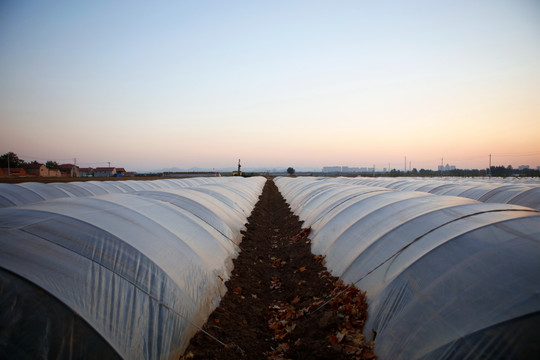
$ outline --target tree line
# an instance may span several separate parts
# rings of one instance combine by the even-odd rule
[[[19,158],[18,155],[12,152],[8,152],[0,156],[0,168],[26,168],[30,165],[34,164],[38,164],[38,162],[34,160],[34,161],[27,162]],[[56,161],[48,160],[44,165],[49,169],[56,169],[60,166]]]
[[[388,173],[381,175],[384,176],[396,177],[403,176],[435,177],[442,176],[465,177],[486,177],[490,176],[497,177],[510,177],[514,176],[519,177],[540,177],[540,171],[536,169],[516,169],[509,165],[507,167],[503,166],[492,166],[491,168],[481,169],[459,169],[444,171],[420,169],[422,170],[413,169],[410,171],[403,171],[394,169]]]

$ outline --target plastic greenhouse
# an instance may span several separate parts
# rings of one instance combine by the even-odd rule
[[[492,179],[478,180],[459,178],[428,179],[422,178],[366,178],[359,177],[355,178],[340,178],[336,180],[340,183],[382,187],[404,191],[420,191],[440,195],[447,195],[465,197],[483,202],[516,204],[534,208],[540,211],[540,183],[534,179],[512,179],[496,180]]]
[[[304,227],[311,227],[312,251],[316,254],[324,254],[330,271],[348,283],[354,283],[367,294],[369,315],[364,336],[375,339],[375,353],[382,359],[537,359],[540,355],[540,294],[540,212],[530,207],[494,202],[484,203],[465,197],[439,195],[418,191],[406,191],[414,181],[394,183],[399,190],[391,189],[384,180],[366,179],[366,186],[354,179],[304,178],[277,178],[276,183],[292,209],[304,222]],[[495,186],[489,199],[515,200],[520,191],[510,191],[514,196],[497,196]]]
[[[0,341],[0,351],[9,358],[82,358],[177,359],[187,346],[190,339],[215,307],[225,290],[224,283],[230,274],[233,258],[237,256],[240,233],[261,192],[265,178],[248,178],[220,178],[174,179],[153,181],[79,182],[52,184],[27,183],[16,185],[0,184],[0,311],[2,334]]]

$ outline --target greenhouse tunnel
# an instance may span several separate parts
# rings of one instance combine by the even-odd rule
[[[372,178],[368,185],[355,184],[355,179],[305,178],[281,178],[274,181],[305,227],[311,227],[310,239],[313,253],[325,255],[328,269],[347,283],[353,283],[366,293],[368,304],[368,318],[364,331],[366,338],[374,339],[376,354],[382,359],[536,359],[540,357],[540,334],[538,330],[540,313],[540,211],[529,207],[495,202],[485,203],[464,197],[437,195],[425,192],[390,189]]]
[[[480,180],[476,179],[458,178],[387,178],[383,177],[373,178],[359,177],[351,178],[341,177],[336,180],[341,183],[353,185],[375,186],[404,191],[416,191],[427,192],[439,195],[446,195],[464,197],[484,202],[495,203],[505,203],[526,206],[540,210],[540,183],[537,178],[533,178],[517,179],[513,178],[500,180],[490,179]]]
[[[147,181],[79,182],[47,184],[27,183],[17,185],[3,184],[0,188],[0,292],[2,327],[0,352],[9,358],[83,358],[178,359],[188,345],[190,339],[217,305],[226,290],[224,283],[229,277],[233,260],[238,254],[240,233],[260,194],[265,181],[263,177],[237,178],[206,178]]]

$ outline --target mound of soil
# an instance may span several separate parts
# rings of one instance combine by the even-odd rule
[[[273,181],[269,180],[265,185],[263,192],[248,221],[241,245],[241,253],[234,263],[234,268],[231,278],[227,283],[228,291],[221,301],[220,305],[209,318],[203,329],[213,337],[199,330],[181,359],[377,359],[372,350],[372,343],[365,340],[361,332],[367,315],[364,294],[353,287],[345,285],[326,271],[323,257],[313,255],[310,250],[309,229],[302,229],[302,224],[290,210]]]

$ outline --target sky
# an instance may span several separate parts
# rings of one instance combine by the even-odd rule
[[[244,168],[287,167],[314,169],[337,165],[357,167],[435,169],[442,163],[464,168],[487,168],[491,153],[492,165],[540,167],[540,0],[416,1],[146,1],[33,1],[1,0],[0,5],[0,153],[14,152],[25,160],[68,162],[83,166],[117,166],[133,172],[171,167],[216,169],[235,166],[240,158]]]

